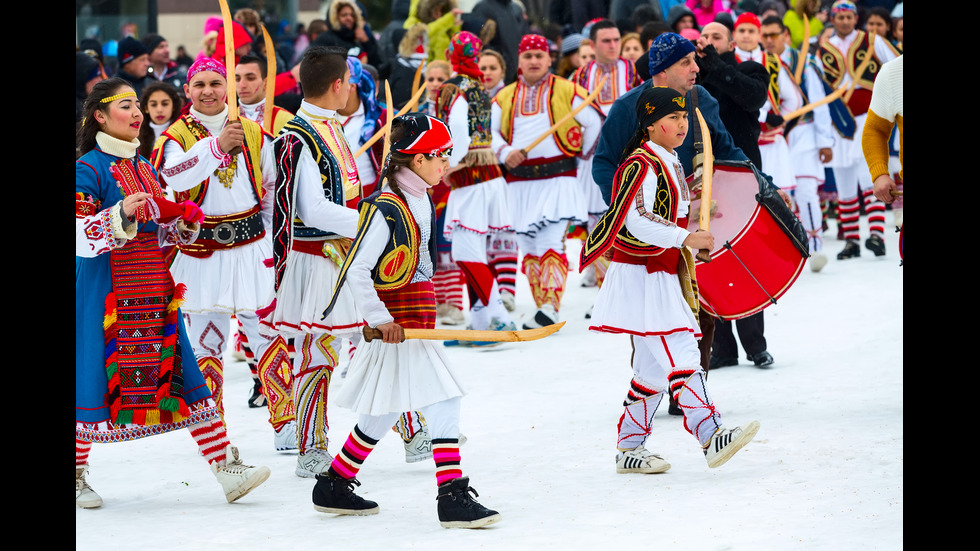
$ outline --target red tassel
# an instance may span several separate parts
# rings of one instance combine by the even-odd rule
[[[272,258],[268,258],[263,260],[263,263],[265,267],[274,267],[274,259]]]
[[[275,310],[277,302],[278,301],[274,298],[271,303],[267,306],[256,310],[256,314],[259,319],[263,319]]]

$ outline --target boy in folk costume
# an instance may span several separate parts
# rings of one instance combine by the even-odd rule
[[[823,183],[825,173],[824,164],[832,159],[834,138],[829,107],[824,105],[796,119],[786,131],[788,145],[795,181],[794,197],[802,223],[807,232],[811,258],[809,262],[812,271],[819,272],[827,261],[827,256],[822,252],[822,215],[818,190]],[[788,31],[781,19],[771,15],[762,22],[762,43],[766,51],[779,57],[780,67],[779,75],[780,109],[783,113],[791,112],[807,104],[820,101],[826,96],[821,80],[821,71],[812,55],[803,60],[799,51],[788,46],[786,42]],[[801,74],[800,83],[796,83],[794,77],[800,63],[804,64]]]
[[[369,325],[378,329],[383,336],[362,344],[352,361],[343,387],[336,397],[337,404],[359,413],[358,421],[327,473],[318,475],[312,498],[316,511],[345,515],[376,515],[379,506],[353,493],[357,475],[364,461],[402,411],[420,410],[427,420],[431,436],[438,489],[438,514],[442,527],[477,528],[500,520],[500,515],[471,500],[468,477],[461,476],[459,445],[459,410],[463,390],[439,343],[420,339],[405,340],[404,328],[433,328],[435,323],[435,296],[431,278],[436,263],[434,209],[426,190],[440,181],[449,167],[448,158],[453,144],[448,128],[441,120],[417,113],[395,118],[390,131],[391,149],[381,176],[387,185],[361,202],[357,236],[342,269],[333,300],[323,316],[331,316],[335,309],[354,307],[343,303],[351,297]]]
[[[841,260],[860,256],[859,209],[858,201],[864,198],[871,236],[865,241],[865,246],[877,256],[885,256],[884,229],[884,205],[873,197],[873,184],[863,156],[861,141],[875,78],[882,65],[899,56],[898,51],[885,39],[875,39],[873,49],[869,47],[870,34],[856,29],[857,9],[852,0],[837,0],[832,7],[833,34],[820,45],[817,54],[822,63],[824,82],[830,91],[849,85],[856,80],[857,86],[846,105],[846,109],[832,111],[833,121],[838,133],[830,165],[833,169],[839,198],[839,221],[847,243],[837,258]],[[874,56],[862,75],[854,74],[868,54]]]
[[[231,316],[236,315],[256,356],[261,358],[273,341],[260,334],[255,310],[262,306],[272,286],[272,271],[262,264],[272,253],[271,241],[266,232],[272,221],[272,190],[276,176],[270,136],[256,122],[243,118],[229,122],[225,66],[214,58],[202,58],[189,69],[185,93],[190,100],[187,111],[163,133],[162,143],[154,150],[153,164],[178,201],[190,200],[198,204],[206,216],[198,240],[191,244],[181,245],[171,267],[175,281],[186,284],[188,291],[184,311],[188,330],[198,361],[220,407],[223,383],[223,356]],[[275,446],[283,447],[281,440],[290,440],[288,432],[277,431]]]
[[[759,428],[758,422],[726,430],[707,392],[698,341],[702,335],[697,321],[698,299],[693,255],[688,248],[712,250],[715,238],[707,231],[687,232],[686,227],[691,198],[681,163],[673,150],[684,142],[688,126],[685,96],[667,87],[651,87],[642,92],[636,104],[638,130],[623,153],[624,161],[615,174],[612,204],[583,247],[580,265],[583,269],[612,246],[614,250],[612,262],[596,299],[590,331],[629,334],[633,345],[632,366],[634,374],[624,405],[625,409],[618,426],[617,449],[617,473],[659,473],[670,469],[669,463],[643,446],[651,432],[651,422],[664,394],[669,392],[683,412],[685,428],[698,439],[710,468],[721,466],[754,437]]]
[[[600,80],[606,79],[595,103],[605,117],[616,99],[642,82],[632,62],[620,56],[620,32],[615,23],[607,19],[602,19],[592,24],[589,31],[590,38],[595,45],[596,59],[590,61],[575,71],[569,79],[591,93],[597,89]],[[608,207],[592,177],[592,157],[580,161],[578,171],[582,192],[586,198],[589,219],[586,228],[587,232],[591,230],[598,219]],[[596,285],[601,285],[609,260],[600,257],[586,273],[586,280],[594,279]],[[595,272],[590,279],[589,272]]]
[[[355,57],[350,63],[351,77],[354,87],[345,105],[337,111],[342,124],[347,141],[353,151],[357,150],[367,142],[383,124],[383,110],[377,101],[376,86],[374,78]],[[379,166],[375,155],[369,150],[355,159],[361,184],[365,194],[369,194],[375,187]]]
[[[599,134],[602,118],[601,112],[593,106],[586,107],[527,153],[522,150],[583,102],[587,94],[583,88],[549,73],[550,57],[546,39],[539,35],[525,35],[519,44],[519,79],[499,91],[492,103],[493,150],[499,161],[505,165],[510,201],[519,248],[524,255],[522,270],[527,276],[538,311],[524,324],[524,328],[535,328],[556,323],[567,276],[568,262],[564,252],[564,239],[569,222],[586,222],[586,209],[577,178],[577,157],[590,158]]]
[[[470,294],[470,328],[478,330],[492,329],[507,330],[517,329],[500,297],[499,287],[487,259],[488,236],[503,232],[512,232],[511,211],[507,195],[507,185],[491,148],[491,104],[482,84],[483,76],[477,65],[482,43],[474,34],[463,31],[453,37],[446,54],[456,74],[441,86],[435,115],[446,122],[456,138],[449,159],[450,168],[446,177],[452,188],[447,201],[443,236],[452,243],[451,255],[465,276]]]
[[[273,146],[279,175],[276,181],[273,241],[274,277],[274,299],[261,313],[263,331],[296,339],[297,349],[291,371],[285,373],[267,372],[281,363],[271,356],[262,360],[260,368],[274,423],[281,425],[296,419],[298,438],[297,476],[310,478],[327,469],[332,459],[328,451],[327,394],[331,375],[341,353],[342,337],[355,335],[363,324],[361,315],[349,300],[326,320],[321,318],[356,230],[357,214],[353,207],[361,196],[361,186],[356,165],[336,111],[345,106],[352,89],[352,63],[343,49],[314,46],[305,52],[300,71],[305,97],[296,116],[284,126]]]

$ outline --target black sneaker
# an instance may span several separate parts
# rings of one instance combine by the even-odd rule
[[[729,366],[734,366],[738,365],[738,358],[724,358],[717,356],[711,355],[709,362],[709,370],[713,370],[719,368]]]
[[[855,240],[848,240],[844,248],[837,256],[837,260],[843,260],[858,257],[860,257],[861,254],[859,242]]]
[[[437,507],[440,525],[445,528],[479,528],[500,521],[502,517],[498,512],[488,509],[480,504],[468,494],[472,493],[474,497],[478,497],[477,491],[468,485],[469,477],[459,477],[438,486]]]
[[[886,254],[885,246],[884,242],[880,236],[876,234],[872,234],[865,242],[865,247],[870,250],[874,253],[876,257],[883,256]]]
[[[252,393],[248,400],[248,404],[249,408],[266,408],[267,400],[262,391],[261,380],[255,378]]]
[[[331,472],[324,474],[316,474],[316,483],[312,495],[315,510],[319,512],[346,515],[364,516],[377,514],[380,509],[376,502],[366,500],[353,493],[354,486],[360,486],[360,482],[353,478],[348,480],[338,476]]]
[[[748,355],[748,359],[754,362],[755,366],[762,368],[767,368],[771,366],[774,362],[772,355],[766,351],[763,351],[759,353],[754,355]]]

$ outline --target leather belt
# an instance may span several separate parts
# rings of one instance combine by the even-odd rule
[[[508,169],[508,175],[513,179],[543,179],[561,175],[567,172],[572,172],[572,176],[577,168],[577,162],[575,157],[566,157],[564,156],[556,160],[543,162],[536,164],[528,164],[527,161],[511,169]]]
[[[201,223],[201,229],[197,239],[194,243],[180,246],[181,251],[194,257],[209,257],[214,251],[232,248],[256,241],[265,235],[260,208],[256,206],[248,211],[229,215],[211,216],[206,216]]]

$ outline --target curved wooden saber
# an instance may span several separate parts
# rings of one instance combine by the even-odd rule
[[[425,64],[424,61],[421,61],[414,75],[413,80],[413,84],[412,97],[414,98],[418,97],[416,95],[419,89],[424,88],[423,83],[420,78],[422,74],[423,68]],[[413,102],[409,102],[409,103],[414,105]]]
[[[841,87],[817,101],[806,105],[783,116],[784,120],[787,121],[804,115],[820,106],[833,102],[847,91],[849,87]]]
[[[235,61],[234,30],[230,11],[227,0],[219,0],[223,23],[223,29],[225,41],[225,52],[227,103],[229,109],[228,116],[228,122],[238,121],[239,113],[237,101],[237,90],[235,78]]]
[[[533,329],[508,331],[478,330],[430,329],[414,329],[404,328],[405,339],[442,340],[476,341],[491,342],[524,342],[542,339],[556,332],[564,326],[565,321],[555,324]],[[375,339],[382,339],[382,334],[380,330],[365,326],[362,332],[365,341],[370,342]]]
[[[265,129],[272,135],[274,126],[273,107],[274,109],[275,76],[277,75],[276,55],[273,43],[270,35],[266,29],[263,23],[260,23],[263,35],[265,47],[267,64],[266,81],[266,91],[265,95],[266,101],[264,107],[264,117]]]
[[[369,149],[377,140],[386,135],[389,124],[387,124],[380,129],[360,148],[355,152],[354,157],[357,158]],[[425,86],[420,86],[409,102],[400,110],[395,115],[396,118],[414,109],[417,105],[421,93],[425,90]]]
[[[386,123],[383,128],[385,137],[389,135],[392,123],[394,117],[392,116],[393,108],[391,100],[391,93],[388,81],[385,81],[386,105]],[[391,143],[391,139],[386,139],[384,143],[382,156],[381,159],[381,169],[384,169],[385,160],[390,152]],[[386,182],[387,178],[386,178],[380,182],[378,189],[382,188]]]
[[[557,122],[548,130],[528,145],[520,150],[526,156],[528,152],[538,145],[562,126],[594,101],[600,93],[605,82],[609,75],[602,77],[597,85],[596,90],[589,94],[581,104]]]
[[[699,109],[695,107],[695,112],[700,127],[703,147],[702,179],[701,198],[699,217],[699,228],[705,231],[709,230],[713,169],[713,154],[710,133],[706,122]],[[710,263],[710,250],[702,249],[696,253],[696,259],[705,263]]]
[[[803,15],[804,29],[804,37],[801,45],[799,61],[793,76],[794,79],[797,84],[801,84],[802,73],[806,64],[808,52],[810,44],[811,33],[810,29],[809,20],[806,14]]]

